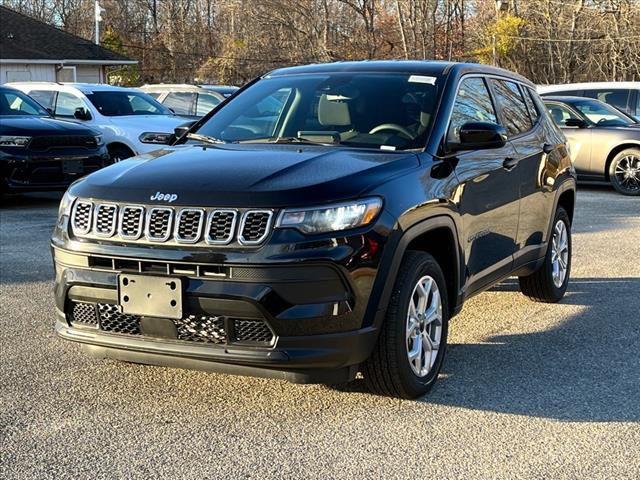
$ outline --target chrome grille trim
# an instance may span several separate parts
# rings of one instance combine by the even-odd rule
[[[205,213],[203,209],[193,208],[184,208],[178,211],[175,221],[175,226],[174,237],[177,242],[182,243],[191,244],[198,243],[202,235],[202,229],[204,222],[205,217]],[[180,234],[180,228],[184,225],[182,216],[189,213],[198,213],[199,217],[197,229],[195,237],[191,238],[183,237]]]
[[[207,218],[207,223],[205,229],[205,241],[209,244],[227,245],[232,241],[235,235],[236,227],[238,216],[238,211],[231,209],[217,209],[210,212]],[[211,238],[211,225],[214,219],[214,216],[218,214],[233,214],[230,228],[230,232],[227,238],[221,239],[215,239]]]
[[[273,221],[273,211],[271,210],[261,209],[263,210],[247,210],[242,216],[239,229],[238,238],[238,242],[242,245],[248,246],[261,244],[267,237],[270,234]],[[253,214],[267,214],[267,222],[265,227],[264,232],[259,238],[251,240],[245,238],[244,233],[245,226],[248,218]]]
[[[120,212],[118,226],[118,233],[121,238],[129,240],[135,240],[139,239],[142,235],[144,230],[145,220],[145,207],[138,205],[125,205],[121,207]],[[140,212],[140,215],[136,229],[134,234],[128,234],[124,232],[123,224],[126,216],[130,212]]]
[[[173,222],[174,212],[173,208],[165,207],[154,207],[149,210],[146,217],[145,234],[146,239],[153,242],[165,242],[171,237],[172,233],[172,228]],[[154,213],[162,213],[167,212],[169,213],[167,225],[165,234],[161,236],[155,236],[151,235],[150,229],[151,223],[154,219]]]
[[[93,232],[98,236],[107,238],[112,237],[115,233],[117,228],[118,206],[110,203],[100,203],[95,206],[93,217]],[[101,223],[104,221],[108,222],[110,226],[108,230],[101,230]],[[109,216],[103,220],[101,216],[104,209],[108,209],[112,211],[106,214]]]
[[[86,235],[91,230],[92,226],[93,203],[89,201],[83,201],[79,200],[74,204],[71,216],[71,224],[74,235]],[[86,228],[77,228],[76,223],[76,218],[78,214],[78,210],[81,206],[88,207],[88,212],[85,214],[89,216],[86,221]]]

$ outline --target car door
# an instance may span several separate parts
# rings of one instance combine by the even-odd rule
[[[464,252],[466,263],[466,293],[470,294],[505,275],[511,271],[517,233],[519,200],[518,185],[518,173],[508,165],[517,153],[509,141],[501,148],[457,152],[455,172],[460,184],[455,196],[462,219]],[[466,122],[498,122],[496,111],[485,79],[481,76],[467,76],[461,80],[454,103],[447,135],[447,143],[459,143],[459,130]]]
[[[571,159],[578,175],[585,176],[596,174],[591,167],[592,145],[592,128],[587,128],[586,123],[583,127],[567,125],[568,121],[579,121],[586,122],[584,118],[578,113],[565,104],[562,103],[545,100],[545,105],[550,116],[566,137],[568,141],[569,145]]]

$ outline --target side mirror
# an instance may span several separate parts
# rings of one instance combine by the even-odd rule
[[[564,126],[571,127],[585,128],[587,127],[587,123],[583,120],[578,118],[570,118],[566,120],[565,119]]]
[[[470,150],[491,149],[500,148],[506,145],[507,139],[507,132],[503,126],[489,122],[466,122],[460,129],[459,135],[461,139],[459,143],[449,145],[450,149],[454,151],[465,150]]]
[[[174,135],[176,140],[177,140],[184,136],[189,130],[197,121],[194,120],[180,125],[179,126],[174,128]]]
[[[93,119],[89,111],[82,107],[79,107],[75,109],[74,114],[74,118],[80,120],[81,120],[85,121]]]

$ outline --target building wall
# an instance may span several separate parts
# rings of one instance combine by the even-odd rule
[[[101,71],[102,67],[97,65],[76,65],[76,81],[83,83],[102,83]]]
[[[55,66],[51,64],[20,64],[0,63],[0,84],[9,82],[26,81],[55,81],[56,77]]]

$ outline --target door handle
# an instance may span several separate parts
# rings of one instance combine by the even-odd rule
[[[514,158],[510,157],[508,157],[504,159],[503,164],[503,168],[507,170],[511,170],[518,164],[518,160]]]
[[[542,148],[544,154],[548,154],[550,153],[554,150],[554,146],[549,144],[544,144]]]

